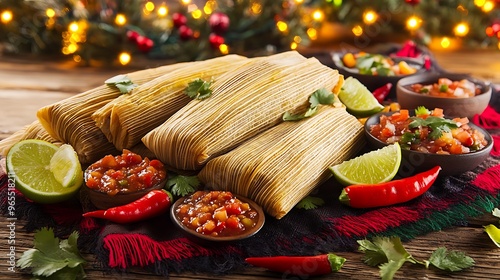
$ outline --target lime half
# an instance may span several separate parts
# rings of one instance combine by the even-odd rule
[[[8,174],[14,178],[16,187],[24,195],[29,199],[41,203],[54,203],[63,201],[72,197],[79,189],[83,182],[83,176],[77,176],[73,179],[64,179],[68,182],[73,180],[72,185],[66,187],[56,180],[54,173],[50,170],[51,160],[60,147],[46,141],[29,139],[18,142],[10,149],[6,159]],[[77,173],[77,171],[71,170],[67,172],[73,172]],[[81,165],[78,167],[81,172]]]
[[[349,112],[357,117],[364,117],[372,115],[381,111],[385,107],[380,104],[370,91],[358,80],[352,77],[348,77],[345,81],[340,92],[338,96],[340,100],[346,107]]]
[[[357,184],[375,184],[389,181],[393,179],[397,173],[401,162],[401,150],[399,145],[397,142],[383,148],[369,152],[340,164],[330,167],[330,169],[337,180],[338,181],[345,186]]]

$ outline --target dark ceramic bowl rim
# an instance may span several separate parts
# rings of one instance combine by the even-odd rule
[[[216,242],[230,242],[242,240],[250,237],[254,235],[261,230],[264,225],[265,221],[265,215],[263,209],[257,203],[250,199],[243,196],[232,194],[237,198],[243,202],[249,203],[251,208],[257,211],[259,218],[255,226],[251,229],[247,231],[240,235],[232,236],[215,237],[198,233],[191,229],[185,226],[176,216],[175,212],[179,205],[183,202],[186,197],[181,197],[174,203],[170,209],[170,217],[174,224],[184,232],[190,236],[196,239],[205,241]]]
[[[419,74],[410,75],[406,77],[400,79],[397,84],[397,89],[406,94],[412,96],[417,96],[422,98],[437,99],[455,100],[474,99],[481,98],[487,95],[491,95],[492,87],[490,82],[477,79],[467,74],[443,73],[417,73]],[[440,78],[448,78],[452,80],[466,79],[481,87],[482,91],[481,94],[476,95],[472,97],[460,98],[455,98],[434,96],[421,94],[413,91],[407,87],[411,85],[416,83],[427,84],[436,82]]]
[[[403,151],[412,152],[417,154],[428,155],[445,158],[446,157],[452,156],[460,158],[464,158],[473,157],[479,154],[488,153],[490,152],[493,146],[493,140],[491,135],[484,129],[470,122],[469,121],[468,125],[475,129],[484,134],[485,138],[489,143],[482,149],[478,151],[473,152],[464,154],[452,155],[440,154],[428,153],[412,150],[401,150]],[[369,137],[382,145],[386,146],[390,144],[381,141],[370,133],[370,127],[371,125],[379,123],[381,115],[389,116],[396,112],[386,112],[382,113],[378,113],[368,118],[364,125],[365,136]]]

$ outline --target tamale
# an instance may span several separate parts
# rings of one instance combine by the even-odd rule
[[[146,146],[161,160],[170,168],[180,170],[200,170],[207,161],[234,148],[244,141],[281,122],[283,113],[288,110],[292,113],[308,108],[308,98],[316,90],[323,88],[332,90],[339,81],[338,71],[323,65],[314,58],[307,59],[295,51],[291,51],[266,57],[255,58],[235,70],[221,76],[211,86],[212,96],[204,100],[194,100],[180,110],[161,125],[150,132],[142,139]]]
[[[63,144],[63,143],[50,136],[37,119],[30,124],[25,126],[8,137],[0,141],[0,155],[6,157],[11,147],[18,142],[23,140],[30,139],[37,139],[47,141],[54,144],[59,145]]]
[[[122,95],[95,112],[92,116],[97,125],[106,136],[115,146],[119,150],[126,148],[128,149],[139,143],[144,135],[161,124],[177,111],[191,101],[191,98],[183,93],[189,83],[198,78],[204,80],[216,79],[220,75],[231,70],[239,65],[247,59],[245,57],[237,55],[229,55],[201,61],[198,61],[191,65],[166,74],[141,85],[133,90],[130,94],[126,94]]]
[[[208,162],[197,177],[209,188],[219,190],[228,190],[240,195],[250,198],[260,204],[267,213],[279,220],[288,213],[298,202],[331,176],[328,167],[339,163],[352,157],[361,150],[364,144],[363,126],[355,117],[347,113],[344,107],[321,106],[317,114],[309,118],[296,122],[284,122],[266,131],[247,141],[235,149]]]
[[[108,85],[103,85],[98,87],[76,95],[39,109],[37,113],[38,120],[52,137],[62,142],[71,144],[77,153],[82,163],[92,163],[104,155],[117,152],[113,144],[109,142],[105,136],[95,124],[91,117],[95,111],[121,95],[120,91],[114,86]],[[137,71],[127,74],[134,84],[139,85],[149,81],[170,72],[189,65],[189,63],[179,63],[155,68]]]

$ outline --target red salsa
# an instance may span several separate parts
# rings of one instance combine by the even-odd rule
[[[108,155],[89,166],[86,170],[84,176],[87,187],[111,195],[115,195],[119,193],[130,193],[149,188],[165,180],[167,175],[164,165],[158,160],[149,160],[147,157],[143,158],[139,155],[128,150],[124,149],[121,155],[114,156]]]
[[[232,236],[239,235],[251,229],[256,226],[259,217],[257,211],[251,208],[249,204],[240,200],[228,191],[198,191],[193,194],[185,198],[183,202],[175,210],[175,214],[182,224],[191,229],[201,234],[215,236]]]
[[[453,81],[447,78],[440,78],[437,83],[425,85],[421,84],[414,84],[410,86],[411,90],[417,93],[425,95],[440,97],[458,98],[473,97],[482,93],[481,88],[477,86],[472,82],[466,79],[463,79],[459,81]]]
[[[468,125],[469,121],[467,118],[456,118],[452,120],[444,118],[443,111],[438,108],[430,111],[422,107],[415,109],[416,115],[410,118],[408,110],[401,110],[389,116],[383,115],[380,116],[380,122],[370,127],[370,133],[383,142],[390,144],[398,142],[402,149],[414,150],[427,153],[442,154],[464,154],[476,151],[482,149],[488,144],[484,134]]]

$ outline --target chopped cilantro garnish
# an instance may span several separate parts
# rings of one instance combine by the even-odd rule
[[[427,109],[427,108],[423,106],[420,106],[415,109],[415,115],[418,116],[430,115],[431,114],[430,110]]]
[[[429,127],[432,131],[430,132],[429,137],[434,140],[438,139],[444,132],[450,132],[452,128],[457,128],[458,126],[455,121],[439,117],[430,116],[424,119],[417,117],[411,117],[411,123],[409,124],[409,128],[425,127],[425,126]]]
[[[132,82],[126,75],[117,75],[105,81],[105,84],[108,85],[114,86],[119,89],[120,93],[124,94],[127,93],[131,92],[137,85]]]
[[[301,114],[292,114],[286,111],[282,117],[284,121],[295,121],[303,119],[314,115],[317,111],[319,104],[325,105],[329,105],[333,104],[337,101],[337,97],[333,93],[323,88],[317,90],[310,96],[309,100],[310,106],[307,111]]]
[[[199,187],[200,183],[197,177],[197,176],[172,175],[168,180],[166,185],[169,189],[173,195],[180,196],[184,196],[194,192]]]
[[[296,205],[296,208],[308,210],[317,208],[317,207],[321,206],[325,203],[323,199],[318,197],[310,196],[308,196],[304,198]]]
[[[209,88],[213,82],[214,81],[205,81],[199,78],[198,78],[193,81],[189,83],[188,82],[188,86],[185,91],[186,95],[193,99],[198,99],[200,100],[205,99],[211,96],[212,92],[213,91]]]

